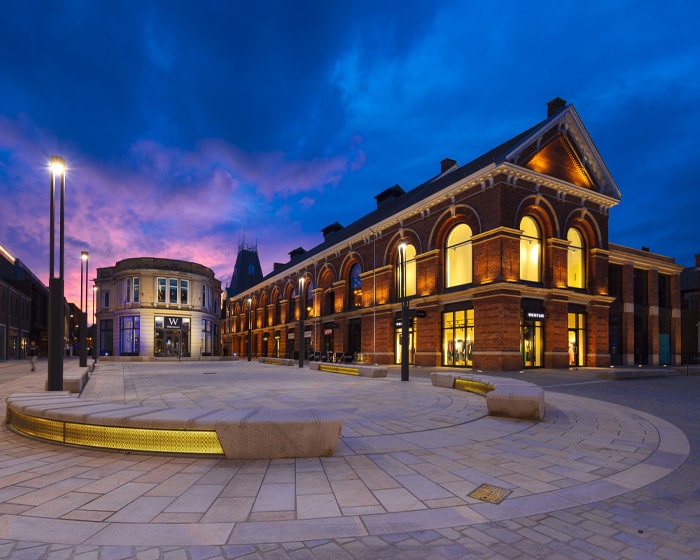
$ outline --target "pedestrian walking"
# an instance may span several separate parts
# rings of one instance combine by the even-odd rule
[[[36,345],[35,341],[31,340],[30,345],[28,353],[30,358],[31,364],[31,371],[35,371],[36,361],[38,357],[39,353],[39,349]]]

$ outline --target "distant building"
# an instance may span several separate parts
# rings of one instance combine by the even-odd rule
[[[171,259],[142,257],[126,259],[118,262],[112,267],[98,268],[95,281],[99,301],[96,312],[100,355],[127,357],[131,359],[169,359],[196,358],[220,355],[220,330],[219,319],[222,290],[220,281],[216,279],[212,270],[199,264]]]
[[[48,344],[48,289],[22,261],[16,258],[0,244],[0,360],[25,358],[29,342],[33,340],[39,345],[41,355],[46,356]]]
[[[401,362],[401,307],[404,294],[412,311],[409,323],[409,361],[417,365],[509,370],[533,367],[565,367],[679,363],[681,351],[680,310],[680,267],[672,258],[608,243],[609,210],[620,202],[620,192],[574,107],[559,98],[549,103],[546,119],[462,167],[448,157],[441,162],[438,174],[407,192],[398,184],[376,195],[376,209],[345,227],[336,221],[323,230],[324,241],[310,250],[294,249],[287,264],[276,264],[272,272],[252,285],[229,294],[224,317],[224,337],[233,352],[244,353],[249,330],[253,355],[295,356],[300,347],[304,356],[311,359],[367,361],[386,365]]]
[[[684,269],[681,273],[682,319],[682,330],[683,334],[682,347],[682,355],[683,363],[688,364],[700,364],[700,254],[695,255],[695,266]]]

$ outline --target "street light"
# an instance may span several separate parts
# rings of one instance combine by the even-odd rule
[[[299,280],[299,333],[298,335],[299,341],[298,345],[299,349],[299,367],[303,369],[304,363],[303,349],[304,341],[304,315],[305,311],[304,294],[304,279],[302,276]]]
[[[80,342],[79,367],[87,367],[87,339],[86,335],[87,327],[88,297],[88,263],[89,255],[87,251],[81,251],[81,281],[80,324]],[[83,284],[83,262],[85,271],[84,282],[84,287]],[[85,307],[83,309],[83,286],[84,288],[84,303]]]
[[[408,325],[409,321],[409,308],[407,295],[406,262],[406,243],[402,242],[399,246],[400,279],[399,286],[399,293],[401,300],[401,381],[409,381],[409,329]]]
[[[65,327],[64,284],[64,235],[65,181],[65,160],[61,157],[53,155],[50,160],[50,252],[48,350],[48,370],[47,389],[51,391],[63,391],[63,362]],[[59,244],[59,274],[56,278],[54,265],[55,257],[55,230],[56,180],[60,175],[60,203],[59,226],[60,231]]]
[[[97,285],[93,285],[93,359],[96,365],[98,359],[99,353],[99,335],[97,323],[96,318],[96,306],[95,304],[97,295],[98,287]]]
[[[252,319],[251,314],[252,299],[248,298],[247,302],[248,306],[247,329],[247,361],[251,361],[251,343],[252,345],[251,338],[252,338],[251,333],[251,327],[252,327],[251,323]]]

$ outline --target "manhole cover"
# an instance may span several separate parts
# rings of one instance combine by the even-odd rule
[[[494,504],[498,504],[506,498],[513,490],[503,488],[488,484],[483,484],[477,488],[468,495],[471,497],[486,502]]]

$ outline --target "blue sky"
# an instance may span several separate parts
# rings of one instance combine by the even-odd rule
[[[638,248],[645,246],[689,266],[700,249],[697,224],[700,184],[694,171],[700,155],[697,133],[700,123],[700,4],[689,1],[642,2],[394,1],[144,1],[3,1],[0,5],[0,243],[48,284],[49,156],[56,153],[67,160],[66,291],[70,300],[79,301],[80,251],[89,250],[91,271],[131,256],[158,256],[190,260],[209,266],[228,285],[239,241],[256,242],[265,274],[297,247],[311,248],[322,241],[321,228],[337,220],[345,226],[373,209],[375,195],[398,182],[407,191],[438,173],[440,160],[449,156],[463,165],[546,117],[546,102],[559,95],[575,106],[622,193],[622,202],[611,210],[609,241]]]

